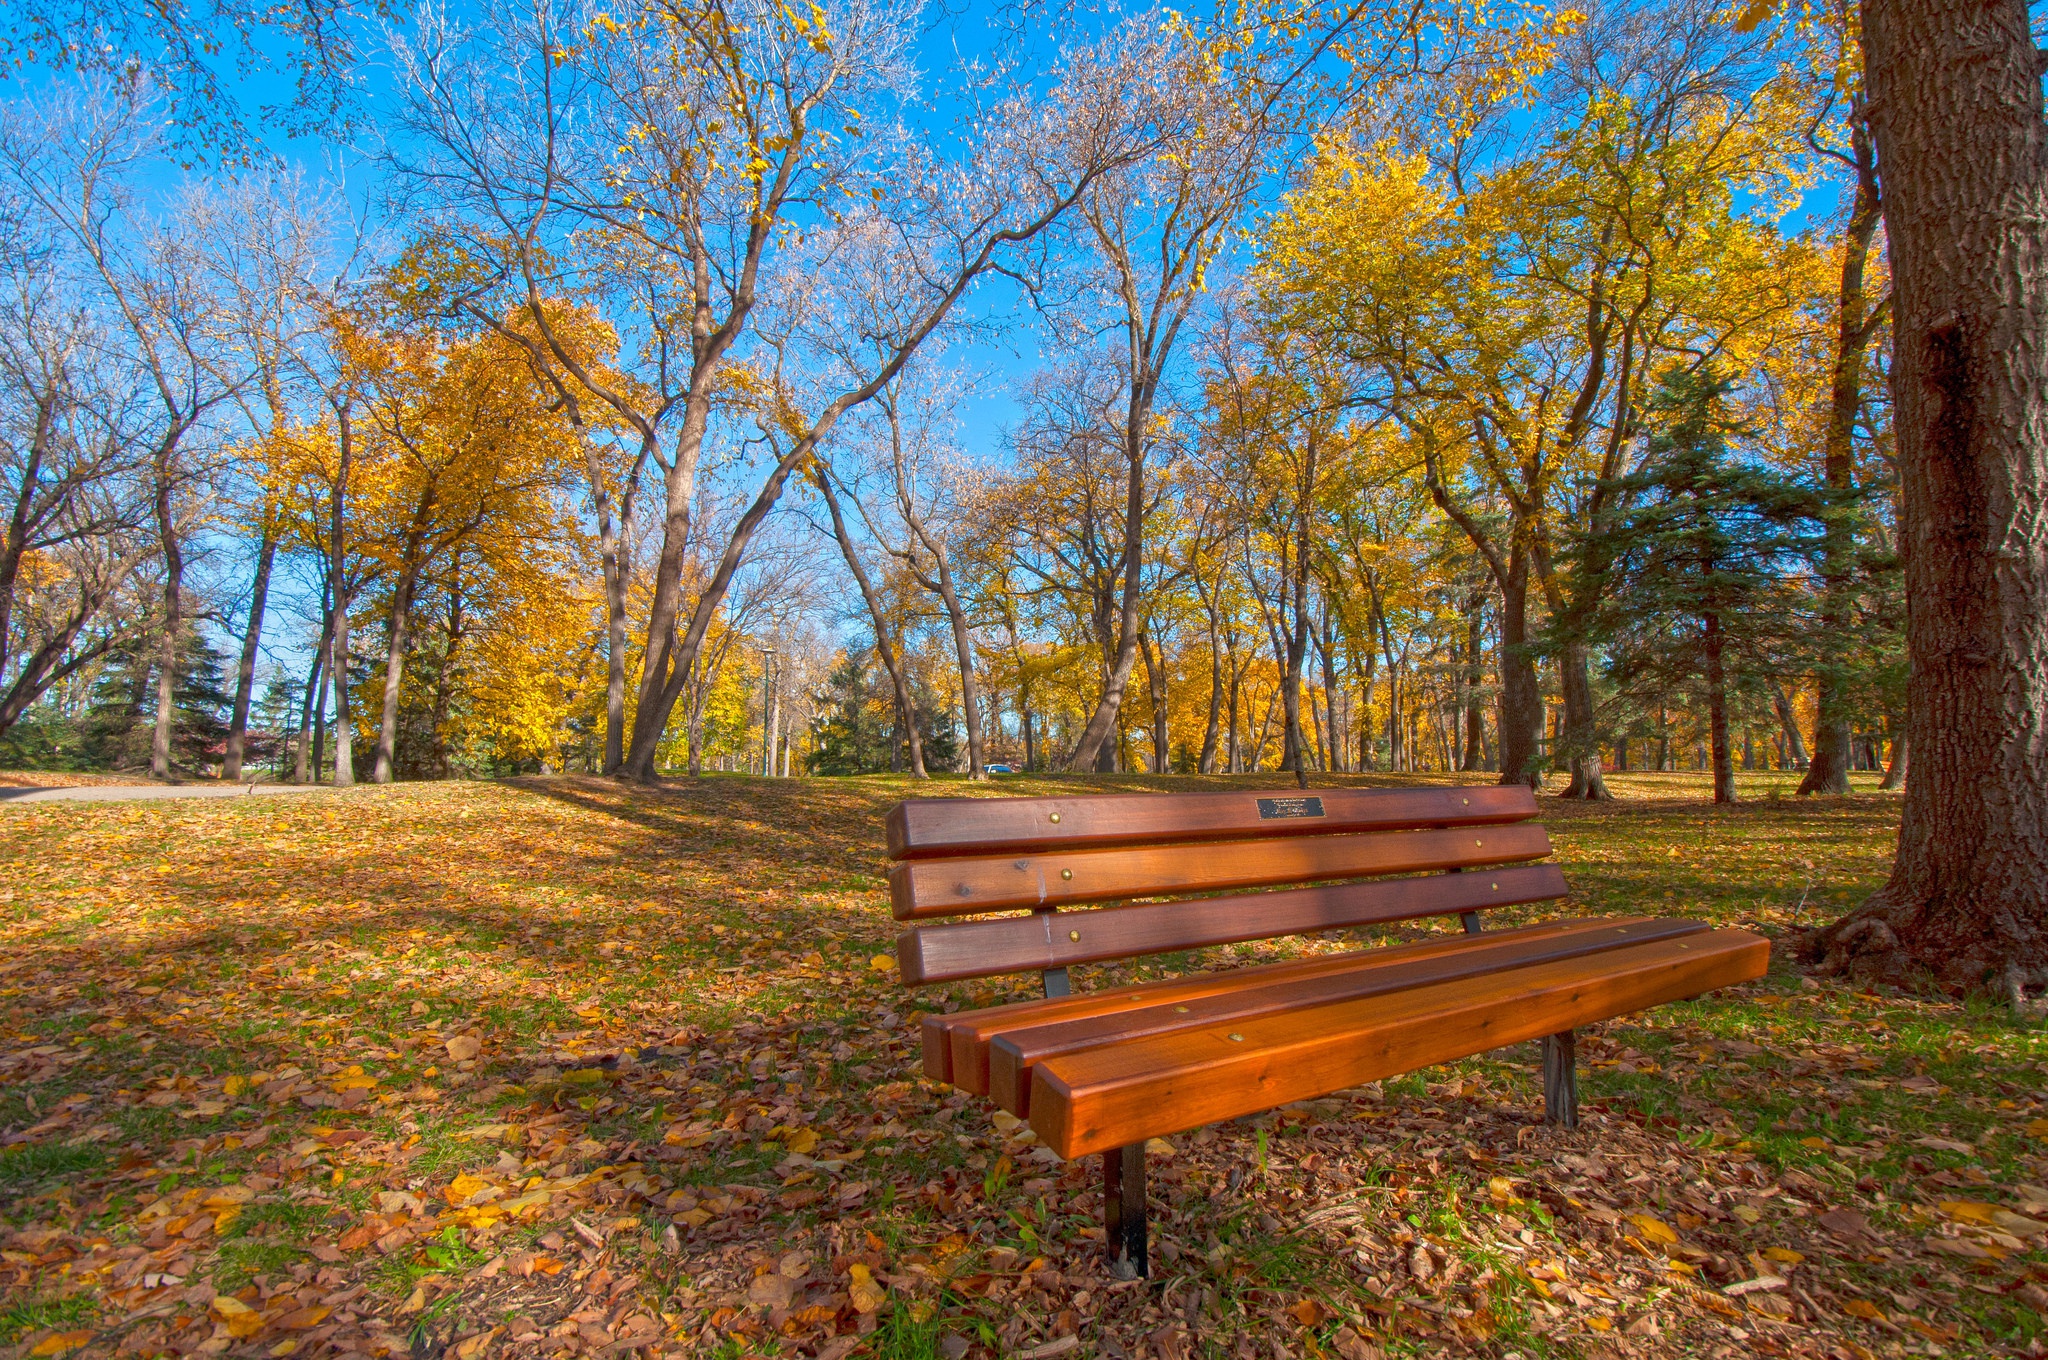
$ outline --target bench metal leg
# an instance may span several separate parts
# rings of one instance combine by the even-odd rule
[[[1545,1037],[1542,1042],[1546,1122],[1569,1129],[1578,1126],[1578,1104],[1576,1086],[1576,1040],[1574,1031],[1569,1030]]]
[[[1145,1147],[1140,1142],[1102,1153],[1105,1197],[1105,1247],[1112,1270],[1120,1279],[1142,1278],[1149,1275],[1147,1241]]]

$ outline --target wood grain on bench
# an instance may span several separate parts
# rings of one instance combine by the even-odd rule
[[[1532,790],[1518,785],[1396,790],[1336,789],[1303,794],[1240,791],[1167,795],[1141,794],[1068,797],[922,799],[898,804],[886,817],[888,857],[899,860],[949,855],[1004,853],[1055,848],[1084,848],[1168,840],[1181,842],[1511,822],[1535,817],[1537,809]],[[1288,815],[1309,810],[1291,804],[1316,803],[1321,815]]]
[[[1756,978],[1767,966],[1768,941],[1742,930],[1718,930],[1371,997],[1196,1028],[1052,1057],[1034,1067],[1030,1123],[1047,1145],[1066,1158],[1118,1148],[1536,1038]]]
[[[994,1036],[1009,1030],[1095,1015],[1112,1015],[1231,991],[1244,987],[1344,971],[1391,948],[1414,960],[1468,948],[1468,937],[1451,937],[1405,945],[1382,947],[1253,966],[1234,967],[1060,997],[924,1017],[921,1024],[925,1074],[975,1094],[989,1094],[989,1045]],[[1542,938],[1576,929],[1583,922],[1567,920],[1526,926],[1487,937]]]
[[[905,983],[944,981],[1107,960],[1545,901],[1567,894],[1560,869],[1549,864],[1405,879],[1379,880],[1063,913],[1041,913],[911,929],[898,936],[898,967]]]
[[[1191,893],[1540,860],[1552,852],[1547,832],[1539,824],[1509,824],[1472,827],[1224,841],[1192,847],[1173,845],[905,861],[890,870],[892,910],[899,920],[1020,908],[1042,908],[1144,896]]]
[[[998,1106],[1020,1116],[1029,1116],[1030,1074],[1037,1064],[1057,1056],[1157,1035],[1378,996],[1461,979],[1498,975],[1508,982],[1514,969],[1559,960],[1590,957],[1630,946],[1705,932],[1708,926],[1694,920],[1668,919],[1592,920],[1575,923],[1574,929],[1531,936],[1507,930],[1457,942],[1463,947],[1417,958],[1403,948],[1386,948],[1361,954],[1352,968],[1317,975],[1264,982],[1245,977],[1243,986],[1206,997],[1152,1005],[1143,1009],[1039,1023],[996,1032],[990,1037],[988,1095]]]

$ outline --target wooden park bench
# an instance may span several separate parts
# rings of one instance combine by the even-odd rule
[[[922,1029],[924,1071],[1022,1117],[1062,1159],[1103,1154],[1106,1248],[1119,1275],[1146,1274],[1145,1141],[1533,1039],[1542,1039],[1546,1118],[1576,1125],[1574,1028],[1762,976],[1768,942],[1747,931],[1648,917],[1564,920],[1481,933],[1482,910],[1562,898],[1568,891],[1551,849],[1526,786],[1390,790],[917,800],[897,804],[886,819],[894,916],[911,921],[1001,913],[974,921],[912,927],[898,938],[900,977],[910,986],[1039,970],[1047,999],[925,1017]],[[1073,994],[1070,966],[1450,914],[1461,918],[1464,934]]]

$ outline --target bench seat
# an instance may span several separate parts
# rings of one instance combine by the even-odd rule
[[[1689,998],[1762,972],[1768,943],[1744,930],[1717,930],[1626,946],[1594,956],[1568,957],[1293,1009],[1275,1009],[1048,1056],[1033,1067],[1030,1087],[1031,1125],[1044,1142],[1065,1158],[1082,1156],[1249,1114],[1553,1034],[1660,1003]]]

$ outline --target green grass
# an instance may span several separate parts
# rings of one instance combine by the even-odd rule
[[[12,1344],[35,1332],[81,1330],[93,1323],[97,1315],[97,1308],[89,1296],[80,1293],[61,1297],[34,1297],[14,1300],[0,1310],[0,1344]]]
[[[95,1170],[105,1163],[106,1155],[98,1147],[45,1144],[19,1144],[0,1151],[0,1189],[19,1191],[44,1181],[78,1175]]]

